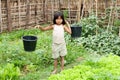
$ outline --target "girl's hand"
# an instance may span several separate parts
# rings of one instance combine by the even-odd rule
[[[68,24],[68,22],[69,21],[65,20],[65,23]]]
[[[68,21],[66,20],[65,20],[67,27],[70,27],[70,25]]]
[[[69,22],[66,20],[65,19],[66,25],[64,27],[65,31],[69,33],[70,34],[72,34],[71,28]]]
[[[51,26],[43,27],[39,25],[37,25],[34,27],[43,31],[49,30],[53,29],[52,24]]]
[[[38,29],[39,29],[39,27],[41,26],[37,25],[33,28]]]
[[[65,20],[67,27],[70,27],[70,25],[68,21],[66,20]]]
[[[39,25],[37,25],[33,28],[43,30],[44,32],[44,28]]]

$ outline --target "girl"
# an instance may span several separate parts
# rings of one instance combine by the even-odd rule
[[[54,14],[53,25],[51,25],[47,27],[35,26],[35,28],[38,28],[42,30],[42,31],[51,30],[53,29],[53,37],[52,50],[53,54],[52,52],[52,57],[54,60],[54,69],[52,73],[53,74],[55,74],[57,71],[57,67],[58,61],[57,60],[60,56],[61,66],[61,72],[64,68],[64,57],[67,53],[66,45],[64,37],[64,31],[69,32],[67,33],[71,34],[71,30],[70,26],[68,22],[64,20],[64,16],[63,13],[58,11],[59,12],[57,12]]]

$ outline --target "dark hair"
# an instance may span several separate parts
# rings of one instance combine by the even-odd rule
[[[58,19],[59,15],[61,17],[63,21],[62,22],[63,26],[65,23],[66,25],[63,13],[59,11],[55,12],[54,16],[53,23],[56,24],[56,19]]]

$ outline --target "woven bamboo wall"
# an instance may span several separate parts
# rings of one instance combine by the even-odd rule
[[[80,20],[81,17],[87,17],[90,13],[95,12],[98,17],[104,16],[106,15],[105,10],[106,12],[106,8],[110,8],[110,6],[113,5],[114,8],[115,6],[116,5],[119,9],[120,7],[120,0],[116,0],[117,2],[113,4],[112,4],[112,0],[0,0],[0,32],[2,32],[6,30],[10,30],[9,31],[18,29],[27,28],[31,27],[35,25],[49,22],[51,23],[53,18],[54,12],[60,10],[66,10],[68,11],[68,15],[67,20],[69,20],[70,23],[76,22],[76,21]],[[120,17],[120,11],[118,15],[119,19]],[[96,6],[97,3],[97,8]],[[99,2],[96,2],[97,1]],[[114,15],[114,12],[113,13]]]

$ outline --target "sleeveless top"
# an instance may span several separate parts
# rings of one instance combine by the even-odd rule
[[[65,43],[64,34],[64,29],[63,25],[55,25],[57,24],[53,25],[53,43],[58,43],[56,44]]]

